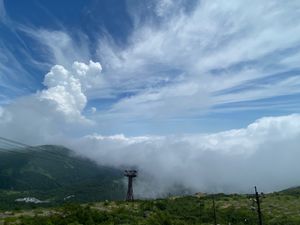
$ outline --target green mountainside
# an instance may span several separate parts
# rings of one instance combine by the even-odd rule
[[[123,174],[121,170],[100,166],[87,159],[78,157],[69,149],[59,146],[53,146],[49,145],[25,149],[21,153],[14,151],[0,150],[0,225],[18,224],[25,225],[80,225],[107,224],[174,225],[200,224],[205,225],[214,224],[213,198],[215,205],[217,224],[223,224],[240,225],[244,224],[253,225],[258,224],[256,203],[253,195],[231,194],[232,195],[220,194],[210,195],[199,193],[193,196],[175,196],[163,199],[143,200],[137,200],[133,202],[117,201],[124,198]],[[278,192],[270,193],[260,196],[263,225],[300,225],[300,187],[294,187]],[[26,198],[26,196],[46,202],[39,204],[29,203],[14,200]]]
[[[116,169],[100,166],[87,159],[78,157],[70,150],[60,146],[46,145],[27,149],[23,149],[21,153],[14,151],[0,151],[0,207],[9,207],[9,205],[15,205],[15,198],[34,197],[44,201],[47,200],[50,204],[56,204],[68,201],[82,202],[103,200],[110,199],[120,199],[124,198],[124,193],[123,176],[122,171]]]
[[[280,191],[281,194],[284,194],[292,196],[300,196],[300,187],[293,187]]]

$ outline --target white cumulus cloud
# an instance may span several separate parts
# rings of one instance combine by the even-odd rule
[[[88,64],[80,62],[75,62],[70,70],[60,65],[56,65],[51,68],[50,72],[45,75],[44,84],[47,88],[34,94],[17,99],[12,103],[1,109],[0,120],[0,131],[2,136],[21,139],[27,141],[33,141],[36,137],[40,143],[52,136],[60,136],[67,132],[76,133],[76,130],[72,131],[75,126],[82,129],[86,126],[90,126],[94,123],[83,115],[83,113],[87,103],[86,91],[92,86],[101,83],[101,64],[91,61]]]
[[[300,165],[298,161],[300,154],[299,148],[300,142],[300,114],[293,114],[287,116],[262,118],[252,123],[245,128],[225,131],[220,133],[185,135],[127,137],[123,135],[105,136],[94,134],[64,143],[83,155],[87,156],[103,165],[126,168],[133,167],[140,169],[140,175],[137,188],[138,194],[142,197],[152,197],[168,193],[176,185],[181,185],[193,191],[222,192],[250,192],[253,185],[259,185],[265,192],[278,190],[292,186],[299,185],[300,179],[298,175],[300,171]]]
[[[299,75],[293,71],[299,67],[299,58],[300,24],[295,22],[299,17],[300,2],[296,0],[286,2],[276,1],[203,0],[193,4],[193,8],[186,12],[181,8],[184,1],[161,0],[155,2],[154,13],[159,16],[160,23],[141,20],[135,23],[135,29],[127,38],[126,46],[119,47],[110,37],[100,37],[92,52],[88,37],[80,33],[76,39],[65,30],[57,30],[33,29],[21,26],[14,28],[25,33],[35,41],[43,57],[47,58],[46,65],[54,65],[45,76],[44,81],[45,89],[31,95],[18,98],[0,108],[0,135],[32,144],[40,144],[49,143],[66,145],[102,164],[118,167],[137,167],[140,171],[138,190],[139,194],[145,196],[155,196],[166,193],[173,185],[182,185],[194,191],[207,191],[248,192],[253,185],[258,185],[265,191],[272,191],[300,184],[299,172],[300,120],[299,113],[286,116],[261,118],[244,128],[208,134],[149,136],[129,137],[123,134],[104,136],[101,132],[129,123],[129,128],[123,130],[125,134],[130,132],[130,123],[140,124],[147,118],[150,122],[171,120],[180,117],[187,121],[225,104],[254,101],[291,95],[300,95],[300,82]],[[32,77],[9,49],[0,41],[0,80],[3,87],[10,90],[17,89],[15,84],[10,84],[7,80],[29,84]],[[87,110],[91,117],[84,114],[90,100],[108,98],[113,99],[105,109],[97,110],[95,106]],[[272,108],[277,112],[282,105],[289,106],[298,102],[284,98],[279,106],[267,101],[260,102],[260,108]],[[2,23],[7,16],[2,0],[0,0],[0,19]],[[133,18],[138,18],[141,13],[132,6],[131,10]],[[100,63],[88,61],[92,55],[102,61],[103,71]],[[154,187],[158,187],[158,192],[153,193]],[[7,100],[2,95],[0,101]],[[104,127],[99,133],[97,128]],[[236,106],[232,110],[240,109]]]

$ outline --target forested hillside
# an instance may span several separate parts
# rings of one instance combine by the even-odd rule
[[[22,203],[15,203],[15,198],[34,197],[44,201],[49,201],[49,206],[68,201],[77,202],[96,201],[108,199],[122,199],[124,195],[123,175],[121,170],[100,166],[89,160],[77,156],[70,150],[64,147],[47,145],[28,149],[22,149],[21,151],[11,150],[0,150],[0,208],[13,208],[16,204],[22,205]]]

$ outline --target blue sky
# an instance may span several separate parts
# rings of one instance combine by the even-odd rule
[[[137,189],[141,194],[146,187],[156,190],[155,184],[161,185],[158,190],[164,193],[172,184],[181,182],[196,191],[223,191],[246,192],[254,184],[258,184],[266,191],[277,190],[299,184],[300,99],[300,23],[300,1],[262,0],[153,0],[149,1],[133,0],[50,0],[0,0],[0,135],[30,144],[62,144],[102,164],[113,166],[135,166],[154,179],[140,184]],[[153,173],[154,163],[161,174]],[[175,170],[181,172],[180,176],[172,174]],[[270,176],[271,172],[279,176]]]
[[[3,0],[1,4],[0,45],[2,50],[0,71],[1,77],[1,104],[5,105],[17,98],[45,89],[43,82],[45,74],[56,64],[68,67],[75,61],[87,63],[90,59],[102,65],[102,75],[110,84],[103,90],[99,87],[95,87],[87,95],[88,101],[82,112],[86,116],[92,107],[98,110],[92,117],[97,118],[104,116],[110,121],[120,117],[118,125],[114,122],[108,124],[106,129],[100,128],[103,134],[124,133],[130,135],[210,132],[242,127],[256,119],[265,116],[276,116],[299,112],[300,100],[299,75],[300,69],[298,65],[300,37],[298,24],[291,24],[297,16],[296,2],[282,4],[276,1],[266,1],[260,7],[253,2],[248,10],[235,1],[210,3],[203,1],[112,1],[108,0],[98,1],[34,1]],[[162,93],[171,92],[154,100],[146,99],[151,95],[162,95]],[[189,85],[194,85],[194,94],[182,93],[189,89]],[[68,40],[60,45],[59,35]],[[141,102],[135,102],[140,98],[146,98]],[[176,89],[183,92],[177,96]],[[108,114],[117,114],[111,118]],[[101,119],[96,119],[101,124]],[[149,108],[145,109],[147,103]]]

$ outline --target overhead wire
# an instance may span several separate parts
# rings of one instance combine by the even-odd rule
[[[34,156],[45,160],[51,160],[55,159],[61,161],[65,161],[66,155],[57,151],[53,152],[52,150],[49,150],[42,146],[33,146],[19,142],[19,141],[12,140],[4,137],[0,137],[0,146],[4,146],[5,147],[0,147],[0,153],[10,153],[28,155]],[[72,160],[78,162],[78,163],[82,163],[84,162],[77,157],[73,155],[69,154],[72,158]],[[43,153],[43,155],[39,154],[37,154],[41,152]],[[88,160],[87,158],[83,158],[81,159]]]

